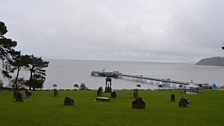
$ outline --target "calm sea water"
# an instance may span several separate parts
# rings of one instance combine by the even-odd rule
[[[44,89],[52,89],[52,86],[55,82],[58,86],[58,88],[65,89],[73,89],[73,84],[78,84],[85,83],[88,88],[92,89],[96,89],[101,86],[104,87],[105,85],[105,77],[91,77],[91,71],[96,70],[100,71],[103,69],[107,69],[111,71],[115,71],[116,70],[122,73],[134,75],[141,75],[149,77],[162,78],[166,79],[169,78],[173,80],[188,82],[192,80],[197,83],[208,83],[212,84],[215,83],[218,85],[224,85],[224,67],[208,66],[198,66],[190,64],[181,64],[159,63],[137,62],[126,62],[104,61],[89,61],[67,60],[50,60],[49,68],[48,66],[47,71],[47,78],[44,84]],[[112,89],[131,89],[136,88],[137,82],[129,81],[118,79],[112,79]],[[141,84],[143,89],[152,89],[157,87],[156,85],[146,84]]]

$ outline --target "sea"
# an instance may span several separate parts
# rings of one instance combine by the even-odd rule
[[[90,89],[97,89],[102,86],[104,89],[105,85],[105,77],[99,77],[91,76],[91,71],[101,71],[105,69],[109,71],[118,71],[121,73],[131,75],[137,75],[147,77],[157,78],[164,79],[169,79],[177,81],[198,83],[215,84],[219,86],[224,86],[224,66],[203,66],[191,64],[171,63],[146,62],[139,62],[117,61],[102,61],[80,60],[47,60],[50,62],[46,72],[47,76],[46,75],[46,80],[44,83],[43,89],[53,89],[53,84],[57,84],[57,89],[74,89],[74,84],[78,84],[85,83],[86,87]],[[144,83],[140,81],[137,81],[112,78],[112,89],[132,89],[136,88],[136,86],[140,84],[142,89],[154,89],[158,88],[158,83]],[[26,78],[29,76],[28,71],[23,70],[20,75]]]

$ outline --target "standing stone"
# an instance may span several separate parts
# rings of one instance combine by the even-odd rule
[[[13,96],[15,99],[17,96],[20,92],[20,91],[16,89],[15,91],[14,89]]]
[[[133,92],[133,97],[135,98],[139,97],[138,89],[134,89]]]
[[[116,98],[117,95],[115,91],[114,90],[111,94],[111,98]]]
[[[103,89],[104,88],[100,87],[99,88],[97,91],[97,96],[102,96],[103,94]]]
[[[188,103],[186,98],[181,98],[179,102],[179,107],[187,107],[187,105]]]
[[[171,94],[171,102],[175,102],[175,94]]]
[[[15,98],[17,102],[24,102],[25,98],[23,94],[18,90],[15,90],[14,93],[14,98]]]
[[[187,104],[191,104],[191,100],[189,100],[186,96],[185,99],[187,103]]]
[[[32,91],[28,90],[25,91],[26,97],[28,97],[28,98],[32,96]]]
[[[70,97],[65,97],[64,104],[65,105],[72,105],[70,106],[74,105],[74,99]]]
[[[141,97],[137,97],[133,102],[132,100],[132,108],[141,108],[141,109],[145,108],[145,103],[142,99]]]
[[[59,91],[56,89],[54,89],[54,97],[57,97],[59,95]]]

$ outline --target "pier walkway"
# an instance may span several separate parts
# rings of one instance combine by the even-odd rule
[[[149,77],[145,77],[141,75],[130,75],[121,73],[118,71],[109,72],[107,71],[92,71],[91,74],[93,76],[106,77],[110,77],[122,79],[126,79],[128,78],[130,80],[135,80],[139,82],[144,82],[146,83],[150,81],[150,83],[155,82],[158,84],[163,83],[164,85],[164,83],[168,84],[172,84],[187,85],[189,84],[189,82],[175,81],[176,80],[166,79],[162,79]]]

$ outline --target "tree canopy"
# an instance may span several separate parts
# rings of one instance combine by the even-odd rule
[[[45,81],[46,71],[44,68],[48,67],[49,62],[45,61],[40,57],[36,57],[33,55],[26,55],[27,61],[27,67],[26,67],[30,72],[30,77],[28,81],[27,82],[27,86],[29,86],[30,90],[32,86],[33,89],[38,88],[42,88],[44,81]]]
[[[14,87],[17,88],[18,88],[18,84],[17,83],[19,78],[19,74],[21,69],[28,69],[30,72],[30,79],[25,82],[26,87],[27,85],[31,90],[31,86],[33,89],[37,88],[42,88],[46,77],[46,71],[44,68],[48,67],[49,62],[45,61],[40,57],[36,57],[33,55],[21,55],[21,51],[17,51],[14,49],[17,45],[17,42],[4,36],[8,31],[6,26],[5,23],[0,21],[0,59],[2,62],[2,67],[0,68],[1,74],[2,72],[3,77],[8,78],[12,78],[12,75],[9,74],[12,73],[16,71],[16,75],[13,82],[14,82]]]
[[[4,23],[0,21],[0,59],[2,62],[2,68],[0,69],[2,73],[3,77],[10,78],[12,77],[9,75],[10,71],[9,67],[10,67],[9,63],[12,62],[13,59],[12,58],[13,56],[18,54],[18,52],[13,49],[17,46],[17,42],[12,40],[13,39],[6,38],[4,35],[8,32],[7,28]]]
[[[5,23],[0,21],[0,35],[3,35],[7,33],[8,31],[6,26]]]
[[[16,83],[14,83],[15,85],[16,90],[18,88],[18,84],[17,84],[19,77],[20,72],[22,68],[24,68],[28,66],[28,62],[27,57],[26,55],[21,55],[19,51],[16,55],[13,55],[12,59],[13,59],[10,63],[11,67],[11,71],[14,71],[12,72],[16,71],[16,75],[15,80],[14,82]]]

